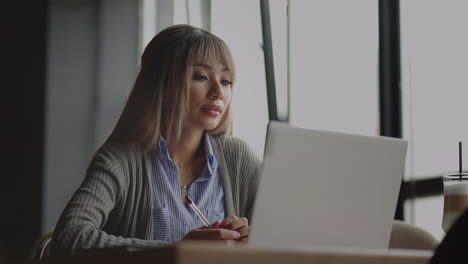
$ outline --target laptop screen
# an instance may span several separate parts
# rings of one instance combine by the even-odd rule
[[[365,248],[387,248],[388,244],[406,157],[407,141],[385,137],[373,137],[298,128],[276,122],[270,122],[267,134],[264,159],[259,188],[253,214],[249,243],[259,245],[276,245],[296,243],[323,246]]]

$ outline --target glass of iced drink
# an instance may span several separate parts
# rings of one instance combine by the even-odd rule
[[[443,176],[444,194],[444,207],[442,225],[443,230],[447,233],[454,222],[468,207],[468,173],[451,173]]]

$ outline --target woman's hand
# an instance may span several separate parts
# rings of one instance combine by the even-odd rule
[[[202,227],[190,231],[183,239],[184,240],[235,240],[240,239],[241,236],[239,232],[222,228],[216,228]]]
[[[248,222],[247,218],[243,217],[239,218],[235,216],[230,216],[221,222],[217,221],[213,223],[212,227],[203,227],[192,230],[182,239],[185,240],[239,240],[243,241],[247,239],[248,235]]]
[[[239,218],[235,216],[229,216],[222,222],[218,222],[218,221],[213,224],[213,228],[221,228],[239,232],[240,236],[237,240],[241,240],[242,241],[247,240],[249,232],[249,230],[248,219],[244,217]]]

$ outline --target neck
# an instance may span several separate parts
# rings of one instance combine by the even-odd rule
[[[175,137],[171,137],[168,145],[170,157],[181,167],[192,163],[198,155],[204,151],[202,142],[203,136],[203,130],[183,129],[179,141],[177,141]]]

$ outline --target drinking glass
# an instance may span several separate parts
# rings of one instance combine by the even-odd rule
[[[447,233],[450,228],[454,222],[468,207],[468,173],[452,173],[443,175],[444,195],[444,207],[442,225],[443,230]]]

